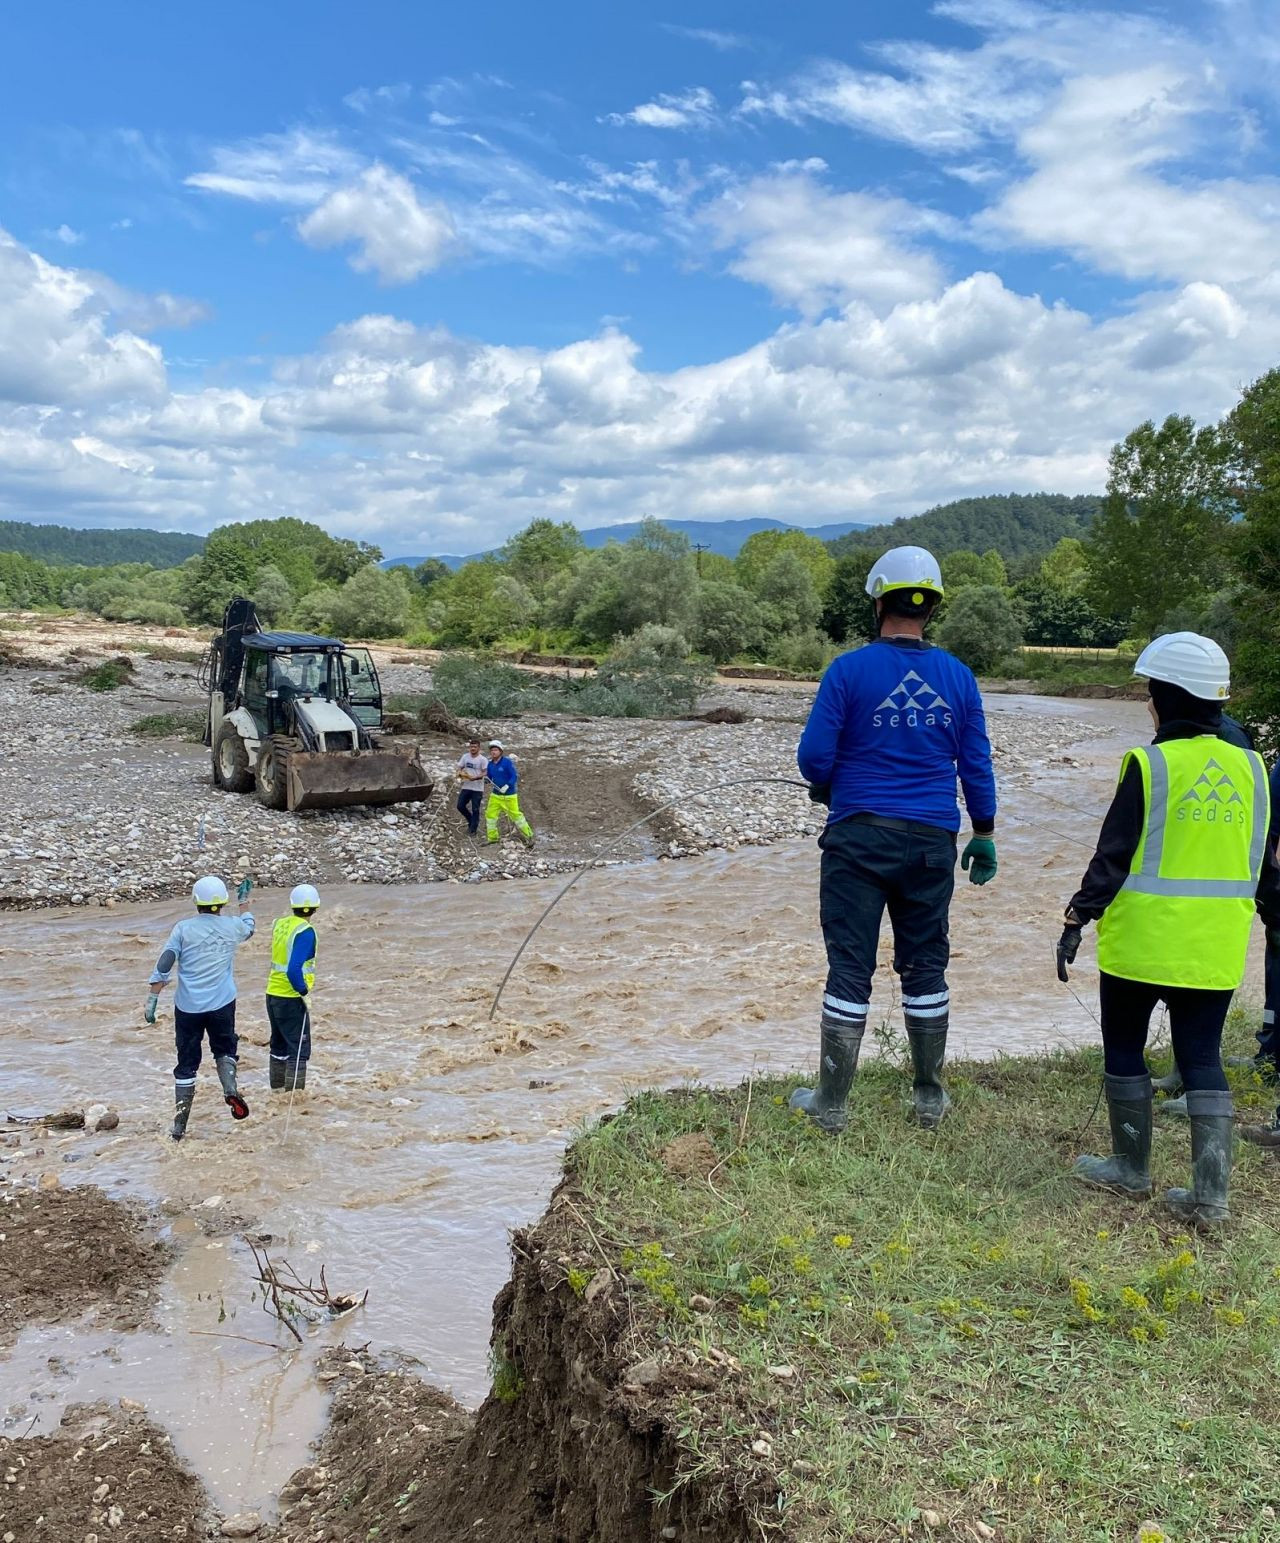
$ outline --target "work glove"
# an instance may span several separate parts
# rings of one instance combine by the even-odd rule
[[[831,784],[817,783],[810,783],[808,787],[808,797],[811,802],[829,807],[831,799]]]
[[[992,880],[997,874],[997,863],[995,842],[992,837],[975,835],[968,841],[961,858],[961,868],[969,873],[969,880],[972,884],[984,885]]]
[[[240,880],[237,890],[237,901],[242,904],[250,893],[254,885],[254,879],[247,875]]]
[[[1069,979],[1067,967],[1075,962],[1082,939],[1082,928],[1080,924],[1067,923],[1058,942],[1056,953],[1058,979],[1064,983]]]
[[[147,997],[144,1012],[144,1021],[153,1026],[157,1020],[157,1011],[159,999],[158,993],[152,993]]]

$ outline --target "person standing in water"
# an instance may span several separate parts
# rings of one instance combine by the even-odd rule
[[[1164,1202],[1179,1222],[1208,1229],[1227,1219],[1233,1136],[1233,1102],[1221,1060],[1221,1038],[1232,995],[1242,982],[1255,908],[1271,933],[1280,925],[1280,871],[1268,841],[1269,807],[1267,771],[1258,754],[1221,738],[1221,704],[1230,694],[1229,664],[1214,640],[1184,630],[1158,637],[1140,654],[1133,673],[1148,680],[1155,741],[1127,752],[1093,859],[1067,910],[1058,949],[1058,976],[1065,982],[1080,945],[1083,925],[1096,920],[1104,1081],[1113,1147],[1109,1156],[1081,1156],[1074,1167],[1081,1181],[1143,1199],[1151,1193],[1153,1086],[1143,1052],[1156,1002],[1167,1003],[1175,1062],[1185,1088],[1191,1138],[1192,1187],[1169,1189]]]
[[[243,908],[252,883],[244,879],[239,890],[239,916],[223,915],[230,898],[223,880],[208,874],[197,881],[192,890],[197,915],[176,923],[152,973],[144,1014],[145,1022],[155,1024],[159,995],[177,967],[178,981],[175,993],[174,1020],[177,1061],[174,1070],[175,1115],[170,1135],[176,1142],[184,1137],[192,1106],[204,1039],[207,1035],[226,1103],[236,1121],[246,1119],[250,1108],[237,1087],[236,988],[233,971],[235,951],[255,933],[254,917]]]
[[[276,920],[272,933],[272,966],[266,989],[266,1005],[270,1028],[269,1086],[273,1090],[303,1090],[311,1048],[309,998],[314,980],[317,941],[313,918],[321,900],[315,886],[305,884],[296,886],[290,894],[291,915]]]

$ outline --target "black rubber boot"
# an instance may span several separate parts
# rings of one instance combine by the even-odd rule
[[[272,1056],[269,1061],[269,1087],[273,1090],[280,1090],[285,1088],[285,1082],[287,1061]]]
[[[225,1101],[231,1111],[234,1120],[242,1120],[248,1117],[250,1108],[238,1089],[236,1080],[237,1064],[235,1058],[228,1056],[217,1057],[216,1066]]]
[[[789,1099],[790,1108],[802,1110],[825,1131],[837,1135],[847,1127],[846,1104],[858,1062],[864,1026],[836,1025],[824,1019],[821,1030],[819,1079],[817,1089],[797,1088]]]
[[[1232,1094],[1227,1090],[1192,1090],[1186,1095],[1191,1129],[1192,1165],[1192,1189],[1170,1189],[1165,1196],[1166,1205],[1179,1221],[1202,1230],[1210,1229],[1229,1219],[1228,1196],[1234,1129]]]
[[[947,1040],[947,1027],[922,1029],[909,1025],[907,1030],[913,1065],[913,1112],[916,1123],[925,1129],[936,1129],[950,1107],[951,1101],[940,1080]]]
[[[1280,1147],[1280,1113],[1271,1125],[1255,1125],[1242,1128],[1240,1134],[1242,1139],[1254,1145],[1273,1150]]]
[[[171,1130],[171,1136],[174,1141],[181,1141],[185,1135],[195,1091],[193,1087],[175,1087],[175,1114]]]
[[[1181,1096],[1166,1098],[1158,1101],[1155,1106],[1156,1111],[1160,1116],[1178,1118],[1186,1118],[1188,1114],[1187,1096],[1184,1092]]]
[[[286,1062],[284,1088],[289,1091],[305,1089],[306,1083],[307,1061],[300,1061],[295,1064]]]
[[[1184,1086],[1181,1074],[1176,1068],[1167,1075],[1152,1079],[1152,1086],[1154,1091],[1175,1098],[1183,1092]]]
[[[1150,1159],[1152,1136],[1152,1083],[1149,1076],[1119,1077],[1106,1075],[1104,1081],[1114,1153],[1109,1157],[1083,1156],[1077,1159],[1074,1170],[1077,1177],[1087,1184],[1117,1191],[1134,1197],[1145,1198],[1151,1194]]]

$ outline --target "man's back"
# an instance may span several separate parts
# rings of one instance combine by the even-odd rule
[[[167,946],[177,956],[178,978],[174,1007],[184,1012],[211,1012],[235,999],[236,990],[233,972],[234,957],[237,947],[254,934],[254,920],[248,914],[237,917],[204,913],[180,921],[171,933]]]
[[[806,780],[831,786],[830,823],[836,823],[856,813],[868,813],[957,830],[960,822],[956,798],[957,772],[963,785],[966,805],[974,823],[989,823],[995,812],[995,789],[982,702],[971,670],[952,656],[917,639],[884,638],[836,658],[824,676],[799,745],[797,761]]]

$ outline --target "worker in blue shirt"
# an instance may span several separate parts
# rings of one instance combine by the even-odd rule
[[[501,741],[494,739],[489,742],[487,775],[490,791],[485,811],[487,843],[494,844],[500,840],[499,821],[501,815],[505,814],[522,838],[526,846],[533,847],[534,834],[527,820],[521,811],[518,798],[518,772],[513,759],[507,755]]]
[[[291,915],[278,919],[273,925],[271,969],[266,989],[266,1005],[270,1028],[269,1085],[272,1090],[303,1090],[311,1048],[309,999],[314,983],[317,938],[313,919],[321,901],[315,886],[304,884],[296,886],[290,894]]]
[[[177,1063],[174,1069],[175,1116],[171,1132],[173,1140],[183,1140],[192,1106],[203,1041],[207,1035],[226,1103],[236,1121],[246,1119],[250,1110],[237,1085],[236,988],[233,971],[235,951],[255,933],[254,917],[243,909],[251,880],[241,882],[239,916],[222,915],[230,897],[223,881],[212,875],[200,878],[192,889],[198,915],[179,922],[173,929],[152,973],[144,1014],[146,1022],[155,1024],[159,994],[177,966],[178,972],[174,1016]]]
[[[829,804],[829,817],[821,839],[820,913],[829,966],[822,1011],[818,1086],[796,1090],[790,1102],[833,1134],[846,1127],[846,1105],[865,1030],[883,912],[888,909],[912,1059],[914,1117],[925,1129],[937,1127],[950,1104],[940,1080],[949,1023],[948,923],[960,820],[956,794],[957,773],[974,831],[961,859],[972,883],[985,884],[997,874],[994,834],[996,791],[984,711],[974,675],[962,662],[924,641],[923,633],[944,592],[938,562],[922,547],[899,547],[886,552],[872,567],[865,587],[873,600],[879,631],[876,641],[833,660],[823,678],[799,744],[798,763],[816,801]]]

